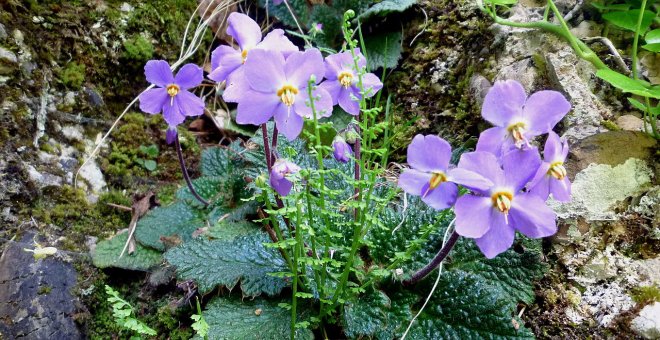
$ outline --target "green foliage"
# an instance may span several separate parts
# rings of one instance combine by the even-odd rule
[[[649,286],[642,286],[632,289],[631,296],[636,303],[644,305],[649,304],[656,302],[660,302],[660,287],[657,283]]]
[[[635,32],[637,30],[637,26],[638,18],[640,14],[640,9],[632,9],[634,10],[616,11],[603,14],[604,19],[620,28],[631,31]],[[654,19],[656,13],[646,10],[644,10],[640,31],[642,34],[647,31]]]
[[[179,201],[171,205],[153,209],[138,222],[135,234],[136,240],[146,246],[163,251],[167,248],[165,242],[168,242],[167,246],[172,246],[192,239],[192,233],[199,228],[206,226],[206,222],[203,213],[183,202]]]
[[[123,45],[125,50],[125,54],[126,58],[131,59],[137,61],[145,61],[149,59],[153,56],[154,52],[154,46],[148,39],[143,36],[139,34],[125,41],[124,41]]]
[[[660,53],[660,29],[654,29],[646,34],[645,36],[645,40],[646,44],[641,47],[652,52]]]
[[[651,98],[660,99],[660,86],[651,86],[649,83],[639,79],[633,79],[614,71],[608,69],[605,69],[597,71],[596,75],[600,78],[606,81],[615,87],[618,88],[624,92]]]
[[[64,85],[73,89],[79,89],[83,83],[85,79],[86,68],[84,64],[79,64],[75,62],[70,62],[65,68],[61,70],[59,75],[61,80]]]
[[[162,255],[159,251],[145,247],[140,244],[136,244],[136,250],[133,254],[129,254],[127,250],[122,257],[119,257],[126,243],[127,239],[128,233],[124,232],[108,240],[104,240],[98,243],[92,254],[93,263],[96,267],[103,268],[113,267],[131,270],[147,271],[161,263],[162,259]]]
[[[368,67],[369,70],[374,70],[378,68],[383,67],[390,69],[396,67],[397,63],[401,56],[402,45],[402,35],[400,31],[393,31],[395,32],[379,33],[365,38],[365,43]]]
[[[204,319],[200,305],[199,298],[197,298],[196,301],[197,314],[193,314],[190,318],[194,321],[191,326],[195,332],[197,336],[206,339],[209,331],[209,326],[205,319]]]
[[[289,311],[277,305],[287,300],[273,300],[260,298],[252,299],[240,299],[219,297],[210,302],[203,314],[204,318],[209,325],[210,329],[208,336],[209,340],[224,339],[242,339],[277,340],[290,338],[289,322],[291,315]],[[295,338],[300,340],[313,339],[313,333],[307,329],[297,329]],[[300,320],[305,318],[307,311],[303,310],[299,315]]]
[[[265,293],[271,296],[277,295],[288,284],[283,278],[271,276],[268,274],[287,271],[284,261],[276,250],[272,248],[264,248],[263,243],[270,241],[265,234],[258,235],[241,236],[231,240],[207,240],[203,238],[199,238],[172,249],[165,254],[165,258],[177,268],[177,274],[180,279],[193,279],[198,284],[199,290],[206,294],[218,286],[226,286],[231,291],[240,280],[242,293],[247,296],[255,296]]]
[[[359,18],[362,20],[366,19],[373,15],[385,16],[393,12],[402,12],[406,10],[415,4],[416,4],[416,0],[383,0],[383,1],[376,3],[368,9],[360,14],[359,13]]]
[[[112,304],[112,310],[115,321],[122,328],[141,334],[154,336],[157,335],[156,331],[151,328],[133,316],[133,308],[128,302],[119,297],[119,293],[106,284],[105,286],[106,294],[110,296],[106,299]]]

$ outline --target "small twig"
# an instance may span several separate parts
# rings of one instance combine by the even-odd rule
[[[607,37],[600,36],[596,37],[592,37],[582,38],[583,41],[587,42],[591,42],[598,41],[605,45],[609,49],[611,53],[614,57],[615,62],[619,68],[629,75],[631,74],[631,72],[627,65],[618,51],[611,41]]]
[[[106,205],[120,210],[128,211],[132,211],[132,209],[133,208],[122,205],[111,203],[106,203]]]
[[[403,286],[409,286],[414,284],[418,282],[424,278],[440,264],[444,260],[456,243],[460,235],[455,231],[453,231],[450,236],[448,240],[429,264],[412,275],[410,279],[403,281]]]
[[[268,133],[266,124],[265,123],[261,125],[262,135],[264,147],[264,153],[266,160],[268,171],[269,177],[272,170],[272,165],[274,164],[270,161],[272,160],[269,142]]]
[[[579,11],[582,7],[584,3],[584,0],[578,0],[576,4],[571,11],[564,16],[564,20],[567,22],[571,20]]]
[[[185,165],[181,147],[178,136],[176,136],[175,141],[175,149],[176,149],[179,161],[183,176],[189,189],[191,193],[198,201],[208,207],[209,203],[198,194],[193,186]]]

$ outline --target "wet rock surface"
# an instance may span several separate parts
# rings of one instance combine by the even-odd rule
[[[4,250],[0,258],[0,338],[9,339],[83,339],[73,319],[76,309],[75,300],[71,291],[76,284],[77,274],[72,264],[65,262],[56,255],[39,260],[34,260],[32,253],[22,250],[26,248],[33,249],[34,234],[26,233],[19,243],[11,241],[4,244]]]

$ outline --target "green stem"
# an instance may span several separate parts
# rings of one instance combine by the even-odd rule
[[[301,212],[300,205],[296,203],[296,223],[297,227],[295,231],[295,237],[296,243],[295,243],[293,255],[294,255],[293,266],[293,281],[292,288],[293,292],[291,312],[291,340],[295,340],[296,326],[296,320],[297,316],[296,312],[297,304],[298,278],[299,275],[298,270],[298,260],[300,253],[301,246],[303,242],[302,238],[302,234],[301,219],[300,220]]]
[[[271,222],[276,233],[279,241],[281,242],[285,240],[278,223],[274,215],[275,214],[268,214]],[[293,270],[293,266],[290,258],[286,249],[281,249],[283,250],[282,254],[290,269]],[[272,205],[269,199],[267,192],[264,190],[262,190],[263,194],[263,198],[269,211],[272,211]]]
[[[325,291],[324,287],[326,278],[327,269],[327,265],[324,260],[323,264],[323,268],[321,273],[321,277],[319,278],[318,270],[314,270],[314,275],[321,302],[320,305],[320,314],[324,307]],[[307,212],[309,227],[312,228],[313,224],[312,208],[311,199],[310,187],[308,184],[306,187],[305,194],[307,206]],[[313,257],[317,257],[316,239],[315,235],[311,235],[310,239]],[[308,182],[310,179],[308,177]]]
[[[641,8],[640,11],[637,22],[636,29],[634,33],[634,37],[632,53],[632,71],[633,79],[638,79],[637,60],[637,53],[639,37],[644,13],[646,8],[647,0],[642,0]]]
[[[650,99],[647,97],[645,97],[645,102],[647,113],[646,117],[648,117],[649,123],[650,123],[653,135],[655,138],[659,138],[660,136],[658,133],[657,122],[657,118],[651,111]]]

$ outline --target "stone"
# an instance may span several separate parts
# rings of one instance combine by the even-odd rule
[[[538,78],[538,73],[531,58],[526,58],[509,65],[501,68],[494,80],[507,80],[511,79],[520,82],[529,96],[535,89],[535,86]]]
[[[89,87],[84,87],[84,91],[87,95],[90,105],[94,106],[95,107],[101,107],[105,105],[104,101],[101,95],[94,89]]]
[[[476,73],[470,78],[469,85],[469,92],[471,97],[477,105],[477,106],[481,107],[487,93],[491,86],[491,84],[489,80],[480,74]]]
[[[5,75],[13,73],[17,69],[19,65],[17,55],[12,52],[0,46],[0,75]]]
[[[34,233],[26,232],[20,242],[10,241],[0,257],[0,334],[7,339],[23,338],[28,339],[69,339],[73,340],[82,339],[82,335],[77,328],[74,320],[76,299],[70,294],[77,284],[77,274],[72,264],[64,262],[55,255],[39,260],[35,260],[30,252],[25,252],[23,248],[33,248]]]
[[[79,142],[84,140],[83,129],[79,126],[64,126],[61,130],[62,133],[65,138],[70,141],[75,142]]]
[[[31,165],[27,165],[27,170],[29,179],[36,187],[40,189],[51,186],[61,186],[64,180],[60,177],[52,174],[39,172],[35,167]]]
[[[8,35],[8,34],[5,27],[1,22],[0,24],[0,41],[3,41],[7,39]]]
[[[571,154],[566,164],[569,175],[577,173],[592,163],[601,164],[605,164],[615,166],[623,163],[630,158],[634,158],[652,161],[655,150],[657,144],[656,140],[644,133],[627,131],[609,131],[591,136],[571,145]]]
[[[656,85],[660,83],[660,54],[645,51],[639,54],[639,62],[641,67],[641,71],[642,75],[646,77],[649,81],[651,83]]]
[[[636,116],[629,114],[621,116],[616,119],[616,125],[623,130],[630,131],[643,131],[644,123],[642,119]]]
[[[588,310],[591,315],[594,316],[600,326],[606,327],[610,325],[613,320],[621,313],[629,310],[634,306],[634,302],[627,294],[623,287],[615,283],[593,286],[589,286],[582,295],[581,300],[581,305],[584,309]]]
[[[652,183],[653,171],[645,161],[635,158],[630,158],[622,164],[614,166],[606,164],[592,164],[577,174],[572,184],[572,200],[564,204],[551,200],[547,203],[557,214],[562,219],[584,217],[587,221],[600,220],[613,220],[617,215],[614,211],[615,204],[629,197],[641,194],[650,187]]]
[[[660,339],[660,302],[655,302],[655,303],[645,306],[636,318],[632,320],[631,325],[632,330],[640,336],[646,339]]]

